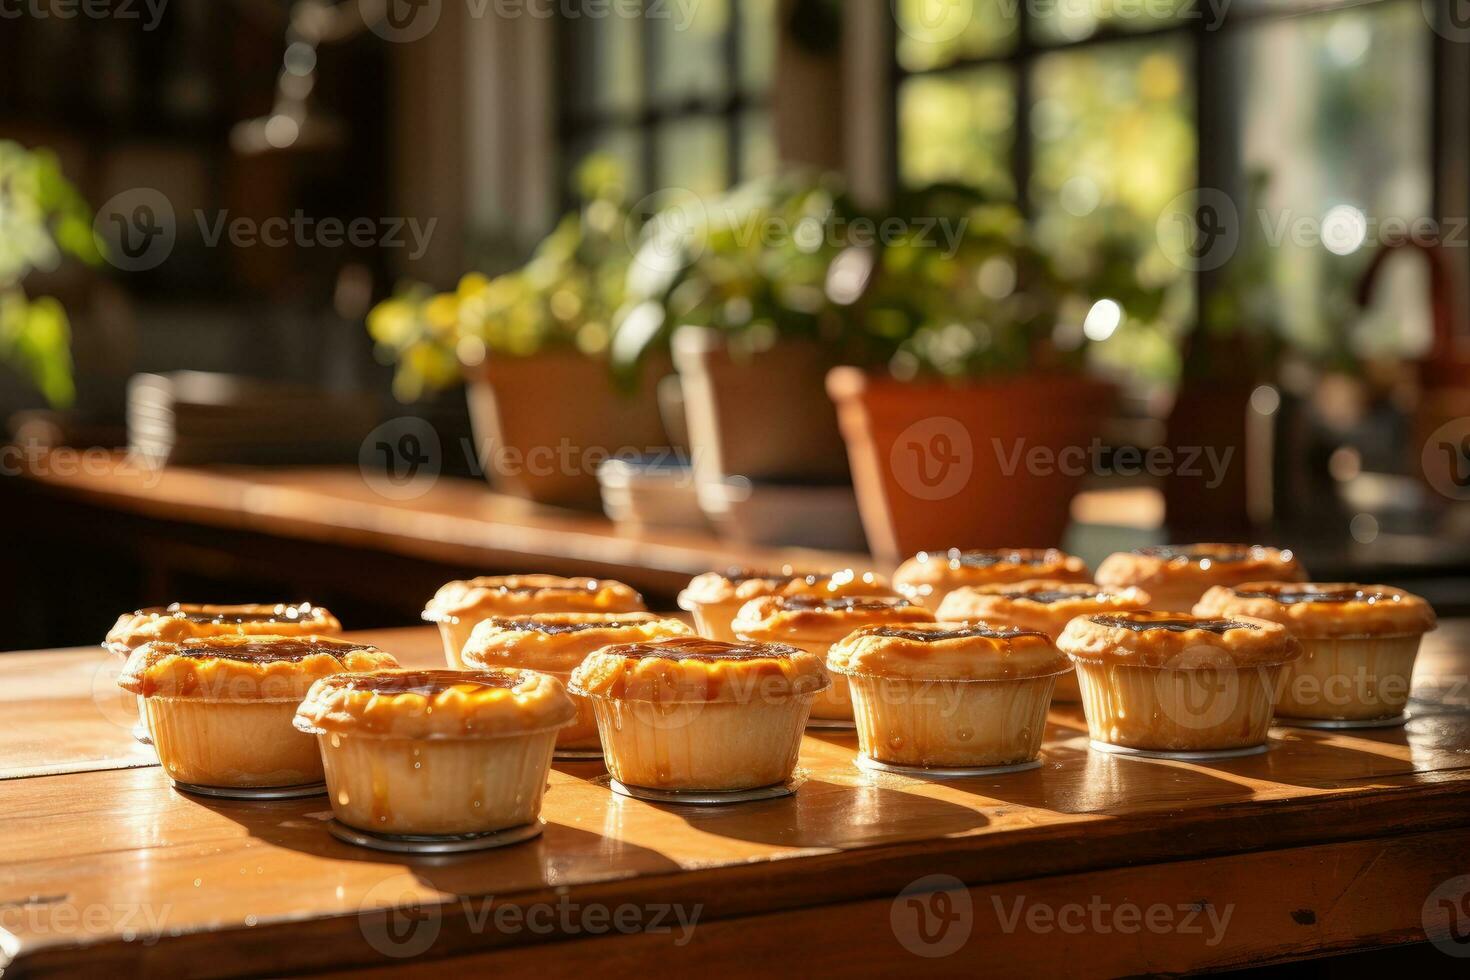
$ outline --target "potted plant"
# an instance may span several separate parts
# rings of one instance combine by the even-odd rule
[[[875,556],[890,563],[924,548],[1057,545],[1069,519],[1069,503],[1087,469],[1088,454],[1115,399],[1112,386],[1083,374],[1085,317],[1099,315],[1084,297],[1070,295],[1045,258],[1030,246],[1022,217],[1010,207],[974,206],[962,191],[940,187],[900,202],[899,215],[963,214],[966,228],[952,253],[918,237],[891,242],[870,257],[871,276],[852,310],[852,327],[879,368],[837,367],[827,377],[827,390],[837,406],[868,539]]]
[[[94,232],[92,214],[81,194],[63,176],[57,158],[47,150],[31,150],[15,142],[0,140],[0,360],[25,373],[53,407],[69,407],[75,399],[70,323],[63,306],[54,298],[29,296],[23,284],[30,272],[54,269],[65,255],[95,266],[103,258]]]
[[[621,204],[618,182],[601,160],[582,168],[585,202],[579,212],[566,216],[536,250],[526,266],[494,278],[475,273],[464,276],[453,293],[437,294],[413,285],[373,309],[368,318],[369,331],[396,361],[395,393],[406,401],[465,379],[480,464],[496,488],[543,503],[590,508],[600,506],[596,465],[613,455],[656,453],[668,447],[657,401],[657,379],[670,371],[667,353],[656,344],[642,344],[637,357],[612,358],[621,328],[637,329],[639,318],[624,314],[626,281],[631,252],[628,216]]]
[[[849,467],[834,410],[822,388],[826,372],[841,360],[844,323],[825,291],[831,264],[844,247],[840,237],[858,214],[836,177],[795,172],[749,182],[710,200],[677,199],[653,218],[631,268],[630,291],[639,300],[656,306],[671,333],[674,361],[680,380],[694,464],[702,485],[735,477],[800,484],[845,483]]]

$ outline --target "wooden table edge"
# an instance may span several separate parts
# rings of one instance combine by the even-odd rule
[[[1470,828],[1470,770],[1444,770],[1425,780],[1422,774],[1387,778],[1383,787],[1354,791],[1356,823],[1325,829],[1311,817],[1336,791],[1305,798],[1239,802],[1224,810],[1182,811],[1168,834],[1160,834],[1157,811],[1097,820],[1085,848],[1045,846],[1074,839],[1075,826],[1049,825],[1008,832],[858,846],[828,853],[795,855],[778,861],[653,873],[573,886],[568,889],[546,888],[494,897],[506,904],[527,906],[571,896],[579,903],[684,903],[704,906],[703,923],[892,897],[918,878],[938,872],[952,875],[971,888],[1114,870],[1435,833]],[[287,941],[295,954],[314,955],[318,944],[334,959],[329,963],[296,961],[272,969],[319,969],[380,964],[385,960],[362,942],[362,917],[392,911],[386,908],[195,930],[149,942],[108,936],[97,940],[22,947],[4,967],[7,976],[30,976],[105,962],[124,968],[197,972],[201,947],[245,955],[250,947],[271,945],[274,936]],[[488,892],[477,895],[455,895],[433,905],[442,922],[433,960],[575,938],[564,934],[502,936],[469,929],[464,902],[494,895]],[[1215,823],[1236,833],[1207,843],[1202,833]],[[344,949],[363,958],[343,961]],[[218,976],[249,975],[224,969]]]

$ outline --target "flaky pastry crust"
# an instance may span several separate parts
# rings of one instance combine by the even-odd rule
[[[466,666],[477,668],[511,666],[561,673],[570,672],[592,652],[605,646],[692,635],[692,630],[679,620],[658,617],[650,613],[603,614],[591,613],[549,613],[518,617],[497,617],[482,621],[476,626],[461,655]]]
[[[1167,612],[1122,612],[1079,616],[1070,622],[1057,641],[1057,647],[1074,661],[1175,669],[1236,668],[1267,666],[1288,662],[1300,656],[1300,646],[1280,624],[1242,616],[1219,618]]]
[[[340,634],[341,623],[327,609],[305,603],[294,603],[222,605],[175,603],[165,607],[144,608],[121,616],[105,638],[104,645],[123,657],[144,643],[158,640],[177,643],[189,639],[228,635],[323,636]]]
[[[944,622],[897,626],[866,626],[834,644],[827,657],[828,669],[842,674],[911,679],[962,681],[1013,680],[1049,676],[1069,671],[1072,663],[1056,649],[1050,637],[1039,631],[1000,627],[984,623]]]
[[[1151,603],[1148,593],[1133,586],[1113,591],[1096,585],[1055,580],[1028,580],[1020,582],[961,587],[948,594],[936,612],[940,621],[976,621],[1040,631],[1055,638],[1075,616],[1098,612],[1144,610]]]
[[[937,593],[943,593],[961,586],[1045,579],[1084,583],[1090,580],[1089,568],[1081,559],[1056,549],[1024,549],[971,550],[951,549],[946,552],[921,552],[905,561],[894,574],[894,586],[903,594],[917,601]]]
[[[743,638],[760,642],[833,643],[861,627],[871,625],[933,622],[935,617],[932,612],[901,597],[851,597],[827,599],[807,596],[767,596],[754,599],[742,606],[731,625],[736,634]]]
[[[1166,588],[1193,587],[1202,593],[1210,587],[1254,581],[1302,581],[1307,576],[1293,551],[1255,545],[1206,543],[1202,544],[1151,547],[1109,555],[1098,568],[1096,579],[1098,584],[1110,589],[1138,586],[1148,591]]]
[[[483,577],[446,583],[429,602],[423,613],[423,619],[432,622],[454,622],[464,618],[482,619],[494,616],[510,616],[557,612],[589,612],[618,613],[647,611],[641,595],[624,583],[606,579],[566,578],[541,574]]]
[[[185,640],[180,643],[153,641],[133,650],[119,677],[119,687],[139,696],[231,701],[298,701],[318,678],[338,673],[398,667],[395,657],[376,648],[331,637],[315,636],[248,636],[229,635]]]
[[[897,595],[884,577],[872,572],[861,572],[850,568],[832,572],[794,573],[789,567],[778,571],[733,568],[720,572],[708,572],[695,577],[678,597],[679,608],[691,610],[698,604],[744,601],[767,595],[803,595],[827,597],[868,596],[892,597]]]
[[[1211,587],[1194,610],[1198,616],[1246,616],[1280,623],[1299,639],[1410,636],[1432,631],[1436,626],[1435,612],[1422,597],[1387,586],[1335,583],[1251,582],[1233,586]]]
[[[781,701],[789,698],[815,695],[831,685],[821,659],[802,650],[781,644],[748,642],[729,643],[698,637],[684,637],[605,647],[589,655],[573,673],[569,687],[573,693],[595,698],[661,703]]]
[[[294,719],[295,728],[308,733],[412,739],[494,738],[535,733],[563,727],[575,720],[576,710],[560,680],[539,672],[504,667],[469,671],[433,670],[396,670],[341,674],[321,679],[309,690]]]

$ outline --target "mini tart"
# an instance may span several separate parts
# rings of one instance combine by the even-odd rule
[[[806,596],[767,596],[752,600],[742,607],[731,625],[741,640],[792,644],[825,661],[830,646],[860,628],[872,625],[896,625],[934,622],[934,615],[930,611],[903,598],[855,597],[830,599]],[[812,718],[845,721],[854,719],[847,679],[841,675],[834,675],[831,686],[813,705]]]
[[[936,613],[941,621],[976,621],[1043,632],[1055,640],[1070,620],[1080,615],[1112,611],[1133,611],[1149,608],[1149,594],[1133,586],[1110,592],[1097,585],[1054,580],[1028,580],[1023,582],[961,587],[949,593]],[[1052,697],[1057,702],[1077,702],[1080,698],[1075,672],[1069,670],[1057,678]]]
[[[771,595],[833,597],[868,596],[894,597],[898,595],[883,577],[871,572],[860,572],[850,568],[834,572],[798,573],[786,567],[778,572],[732,567],[723,572],[711,572],[696,576],[677,598],[680,609],[693,613],[697,630],[701,635],[728,642],[738,639],[730,624],[739,610],[750,599]]]
[[[1038,758],[1055,677],[1071,670],[1069,662],[1044,632],[990,626],[983,623],[940,622],[902,626],[868,626],[834,644],[827,658],[827,668],[849,680],[861,751],[870,758],[893,765],[928,767],[979,767],[1021,764]]]
[[[641,595],[621,582],[588,578],[565,578],[541,574],[528,574],[477,578],[450,582],[442,586],[423,611],[422,618],[439,626],[449,665],[460,666],[460,653],[477,622],[494,616],[521,616],[542,613],[566,612],[609,613],[643,612],[647,610]]]
[[[1302,644],[1302,657],[1288,665],[1276,703],[1276,714],[1284,718],[1320,721],[1366,721],[1397,718],[1407,705],[1414,665],[1423,634],[1436,628],[1435,612],[1421,597],[1386,586],[1345,583],[1256,582],[1213,587],[1195,608],[1197,615],[1246,616],[1280,623]]]
[[[157,640],[172,642],[226,635],[272,635],[279,636],[334,635],[341,633],[341,623],[326,609],[307,603],[216,605],[173,603],[168,606],[144,608],[121,616],[105,638],[103,645],[114,654],[126,658],[139,646]],[[147,710],[140,697],[138,705],[142,731],[147,728]]]
[[[1293,552],[1259,545],[1222,544],[1158,545],[1110,555],[1097,569],[1096,583],[1113,591],[1135,585],[1149,592],[1155,610],[1189,612],[1208,589],[1216,585],[1229,585],[1255,581],[1304,581],[1307,575]]]
[[[1208,751],[1264,745],[1272,716],[1272,702],[1286,664],[1300,655],[1299,645],[1280,624],[1246,617],[1215,618],[1163,612],[1123,612],[1079,616],[1066,627],[1056,645],[1074,662],[1092,740],[1153,751]]]
[[[345,674],[324,678],[313,686],[295,714],[294,725],[300,732],[316,736],[334,814],[340,822],[360,829],[389,834],[432,835],[486,833],[529,824],[538,819],[558,730],[574,721],[576,710],[558,679],[534,671],[498,668],[472,671],[398,670]]]
[[[1091,577],[1088,567],[1081,559],[1056,549],[1017,549],[971,550],[951,549],[945,552],[921,552],[904,562],[894,574],[894,583],[899,592],[915,602],[937,610],[949,592],[960,587],[1043,579],[1070,582],[1089,582]]]
[[[518,617],[497,617],[478,623],[462,651],[463,666],[470,668],[515,667],[544,672],[567,684],[572,672],[591,652],[606,646],[692,635],[690,629],[682,622],[645,613],[604,614],[574,613],[552,613]],[[556,743],[559,749],[583,751],[601,748],[596,721],[591,702],[580,696],[572,697],[578,711],[576,721],[559,731]]]
[[[209,605],[174,603],[168,606],[146,608],[121,616],[105,638],[104,645],[117,654],[125,656],[144,643],[155,641],[180,642],[191,639],[230,635],[323,636],[340,634],[341,623],[328,610],[308,603],[286,604]]]
[[[610,773],[623,784],[665,790],[736,791],[783,783],[792,776],[811,703],[831,683],[820,659],[803,650],[778,644],[726,643],[697,636],[606,647],[589,655],[573,673],[570,691],[592,700]]]
[[[264,787],[308,784],[322,780],[322,763],[313,743],[293,729],[291,721],[300,700],[316,680],[345,671],[378,669],[398,666],[393,656],[370,647],[328,637],[223,636],[174,642],[150,642],[133,651],[119,678],[120,687],[140,697],[161,764],[171,778],[182,783],[226,787]]]

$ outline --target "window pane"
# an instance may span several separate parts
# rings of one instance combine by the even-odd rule
[[[563,64],[575,67],[560,73],[568,106],[579,113],[635,110],[641,94],[641,44],[642,20],[632,17],[610,16],[599,18],[582,17],[564,20]]]
[[[740,125],[741,180],[770,175],[777,171],[778,157],[773,134],[770,113],[764,110],[749,110],[742,114]]]
[[[1014,88],[1009,69],[1000,66],[908,78],[899,90],[900,166],[902,181],[913,186],[942,180],[968,183],[997,198],[1014,199],[1015,191],[1009,162],[1014,130]]]
[[[1230,271],[1258,268],[1263,282],[1240,282],[1239,289],[1262,288],[1272,297],[1280,328],[1300,343],[1331,351],[1346,324],[1358,323],[1354,339],[1360,353],[1413,349],[1427,340],[1426,294],[1413,275],[1380,283],[1374,309],[1396,311],[1396,316],[1361,323],[1351,297],[1357,278],[1383,235],[1396,223],[1426,216],[1431,204],[1430,130],[1430,33],[1417,3],[1383,5],[1257,26],[1232,39],[1243,114],[1242,144],[1245,167],[1261,188],[1243,223],[1243,240]]]
[[[778,0],[738,0],[740,31],[740,83],[743,90],[752,93],[768,92],[772,84],[775,50],[777,42],[776,11]]]
[[[731,27],[730,0],[700,0],[695,4],[666,3],[654,5],[646,16],[652,41],[653,99],[662,103],[677,103],[700,97],[717,97],[727,94],[731,86],[725,54],[726,31]]]
[[[1017,33],[1014,0],[893,0],[897,32],[897,54],[900,65],[908,71],[920,71],[945,66],[963,58],[981,56],[1009,51],[1014,45]]]
[[[1167,203],[1193,185],[1196,150],[1187,43],[1181,39],[1159,39],[1044,55],[1035,65],[1030,124],[1034,138],[1034,168],[1030,197],[1035,205],[1038,235],[1044,246],[1066,266],[1085,269],[1106,237],[1126,243],[1151,277],[1175,277],[1179,271],[1165,259],[1157,243],[1156,224]]]
[[[1202,19],[1209,29],[1218,28],[1221,15],[1214,11],[1227,9],[1199,0],[1058,0],[1058,2],[1036,4],[1031,33],[1042,44],[1083,40],[1102,30],[1124,32],[1146,31],[1177,23],[1182,15]]]
[[[1112,369],[1139,380],[1167,380],[1179,367],[1173,339],[1193,320],[1193,286],[1187,272],[1162,251],[1157,229],[1161,215],[1195,184],[1196,134],[1193,118],[1188,38],[1162,38],[1047,54],[1035,64],[1030,122],[1034,144],[1034,168],[1029,195],[1034,204],[1036,237],[1066,279],[1082,284],[1093,299],[1112,299],[1123,308],[1122,322],[1093,348],[1092,356]]]
[[[727,188],[729,181],[726,169],[727,137],[725,120],[718,117],[697,117],[666,123],[657,129],[655,139],[657,177],[660,188],[679,188],[700,195],[713,195]]]

